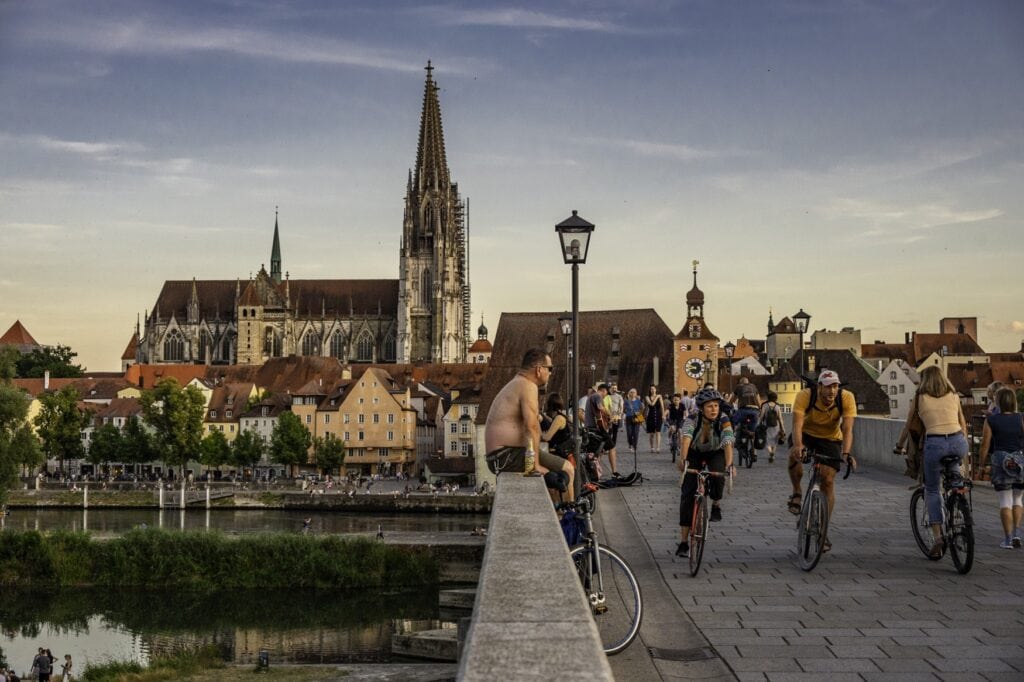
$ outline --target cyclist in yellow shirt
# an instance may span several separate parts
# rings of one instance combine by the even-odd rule
[[[853,425],[857,413],[855,397],[852,392],[841,388],[838,373],[827,369],[819,374],[816,390],[805,388],[797,395],[792,409],[793,413],[792,434],[793,444],[789,454],[788,470],[792,485],[792,493],[788,502],[788,510],[794,514],[800,514],[804,447],[833,459],[825,462],[820,470],[821,489],[827,497],[830,515],[834,507],[834,479],[843,461],[849,459],[853,470],[857,469],[856,460],[852,455]],[[816,393],[814,404],[810,404],[812,393]]]

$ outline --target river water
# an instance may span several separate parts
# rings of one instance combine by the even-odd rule
[[[135,660],[145,664],[151,655],[199,645],[215,645],[226,661],[254,665],[261,648],[269,651],[271,663],[391,662],[399,659],[390,652],[392,634],[456,626],[438,607],[438,588],[408,591],[396,586],[386,592],[365,593],[327,590],[225,591],[211,594],[174,590],[165,591],[80,589],[46,591],[0,590],[0,656],[18,672],[27,672],[38,647],[49,648],[59,660],[70,653],[80,674],[86,663],[108,660]],[[263,510],[190,510],[185,512],[146,510],[12,510],[4,522],[7,530],[85,530],[98,537],[117,535],[140,526],[193,530],[208,529],[233,534],[300,531],[305,517],[312,514],[313,533],[334,534],[366,533],[378,531],[466,534],[489,521],[485,515],[322,513]]]

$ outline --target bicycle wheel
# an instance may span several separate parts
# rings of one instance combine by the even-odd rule
[[[916,544],[922,553],[930,559],[931,543],[932,535],[927,513],[927,505],[924,499],[924,489],[919,487],[914,492],[910,500],[910,522]]]
[[[753,455],[754,453],[751,442],[746,448],[746,460],[745,464],[748,469],[752,467],[753,461]]]
[[[950,554],[958,573],[965,574],[969,572],[973,564],[974,554],[974,540],[972,524],[972,513],[964,494],[951,493],[948,500],[947,531],[947,542]]]
[[[805,571],[810,571],[816,566],[821,557],[827,532],[828,520],[827,502],[823,493],[819,490],[812,490],[805,501],[798,522],[798,543],[797,550],[799,566]]]
[[[599,549],[600,562],[594,561],[594,549],[585,545],[580,545],[573,548],[570,553],[585,592],[601,638],[604,651],[607,655],[614,655],[625,649],[635,638],[639,630],[642,618],[642,598],[638,582],[631,569],[622,557],[614,550],[602,545]]]
[[[708,528],[708,499],[706,495],[701,495],[695,498],[693,515],[691,520],[690,537],[689,567],[691,576],[695,576],[699,572]]]

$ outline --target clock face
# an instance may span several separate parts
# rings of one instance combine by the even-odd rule
[[[684,370],[687,375],[692,378],[699,378],[703,376],[705,371],[705,362],[698,358],[692,358],[685,363]]]

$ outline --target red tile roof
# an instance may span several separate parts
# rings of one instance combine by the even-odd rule
[[[21,323],[20,320],[17,320],[0,339],[0,345],[11,345],[18,346],[24,349],[27,347],[41,347],[38,343]]]

